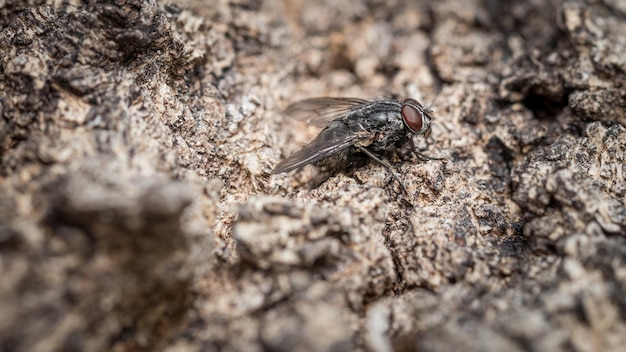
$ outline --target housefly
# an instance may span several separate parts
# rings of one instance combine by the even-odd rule
[[[323,97],[299,101],[287,107],[285,114],[294,118],[324,128],[316,138],[302,149],[283,160],[273,169],[272,174],[287,172],[312,164],[328,177],[337,171],[360,166],[368,159],[374,160],[386,168],[407,194],[405,187],[393,171],[391,165],[382,159],[408,143],[414,134],[427,136],[431,133],[432,111],[413,99],[406,99],[400,102],[393,99],[381,99],[367,100],[355,98],[337,98]]]

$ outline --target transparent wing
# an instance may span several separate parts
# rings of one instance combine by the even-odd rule
[[[322,97],[303,100],[295,103],[288,106],[284,113],[289,116],[298,120],[304,121],[313,125],[321,127],[326,127],[329,123],[361,105],[369,103],[367,100],[356,98],[340,98]]]
[[[272,174],[287,172],[297,169],[325,158],[350,146],[361,140],[369,138],[370,134],[363,132],[356,133],[350,130],[347,125],[339,124],[338,126],[325,129],[310,143],[301,150],[291,155],[279,163],[272,172]]]

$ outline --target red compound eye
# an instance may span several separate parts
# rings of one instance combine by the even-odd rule
[[[423,132],[422,129],[424,125],[424,116],[422,111],[420,108],[423,106],[416,101],[412,99],[406,99],[403,103],[401,110],[401,114],[405,123],[410,130],[414,133],[418,133]]]

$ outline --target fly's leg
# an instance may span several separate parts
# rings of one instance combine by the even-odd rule
[[[409,138],[410,148],[410,153],[414,155],[416,157],[423,161],[427,161],[431,160],[436,161],[445,160],[445,158],[441,157],[439,158],[426,155],[418,151],[413,138]]]
[[[430,160],[434,161],[438,161],[445,160],[445,158],[443,157],[432,157],[422,153],[415,151],[415,155],[420,159],[424,161],[430,161]]]
[[[357,148],[369,157],[377,162],[387,169],[387,170],[392,176],[399,184],[401,187],[404,194],[408,196],[409,194],[404,185],[396,175],[393,170],[392,166],[375,155],[367,149],[366,148],[361,146],[357,146]]]

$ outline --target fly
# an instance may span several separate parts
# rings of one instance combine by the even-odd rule
[[[393,99],[381,99],[367,100],[355,98],[335,98],[323,97],[299,101],[287,107],[285,114],[313,125],[323,128],[317,137],[301,150],[291,155],[279,163],[271,173],[277,174],[294,170],[310,164],[330,175],[336,171],[359,165],[363,161],[369,159],[376,161],[388,170],[392,176],[400,185],[403,191],[408,194],[403,184],[395,174],[390,164],[381,158],[412,141],[412,135],[423,135],[427,138],[431,131],[432,111],[413,99],[406,99],[401,102]]]

